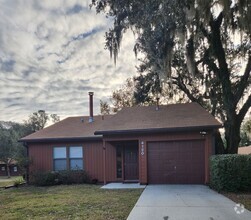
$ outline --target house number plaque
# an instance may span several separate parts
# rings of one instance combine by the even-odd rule
[[[144,142],[142,140],[141,145],[141,154],[143,157],[144,153]]]

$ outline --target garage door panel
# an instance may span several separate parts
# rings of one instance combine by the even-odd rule
[[[199,184],[204,183],[205,175],[205,149],[204,140],[192,140],[188,141],[164,142],[153,142],[148,144],[148,182],[154,184],[163,184],[167,183],[172,184],[178,183],[183,184]]]

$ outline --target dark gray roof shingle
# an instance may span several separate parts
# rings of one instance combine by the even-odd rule
[[[175,131],[182,130],[186,130],[196,128],[218,128],[222,126],[216,119],[197,103],[188,103],[184,104],[161,105],[157,111],[155,106],[147,106],[125,107],[115,115],[110,115],[104,116],[104,121],[101,116],[94,116],[94,123],[89,123],[88,121],[89,117],[83,116],[67,118],[55,124],[21,139],[20,141],[34,142],[39,141],[74,139],[90,139],[101,138],[103,134],[132,133],[142,131],[152,132],[164,130],[166,131],[171,130]],[[83,118],[85,122],[81,122]]]
[[[196,103],[188,103],[184,104],[179,104],[163,105],[159,106],[159,110],[156,110],[156,106],[144,106],[128,107],[124,108],[111,118],[104,123],[95,133],[97,134],[112,133],[116,133],[126,131],[149,130],[149,131],[165,129],[168,130],[195,128],[210,127],[221,127],[221,124],[210,114],[202,107]]]
[[[104,116],[102,119],[102,116],[94,116],[94,122],[90,123],[89,122],[89,117],[87,116],[69,117],[61,121],[43,129],[20,139],[20,141],[27,141],[27,142],[31,141],[40,140],[67,139],[74,139],[93,138],[97,138],[100,136],[94,135],[94,133],[102,124],[105,120],[109,120],[107,119],[113,116],[110,115],[108,116]]]

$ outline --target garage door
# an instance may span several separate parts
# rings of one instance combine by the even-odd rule
[[[204,184],[205,176],[205,149],[204,140],[194,140],[192,141],[183,141],[161,142],[152,142],[148,143],[148,183],[153,184]]]

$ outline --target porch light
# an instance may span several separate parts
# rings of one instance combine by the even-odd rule
[[[208,134],[207,133],[206,131],[200,131],[200,134],[204,136]]]

